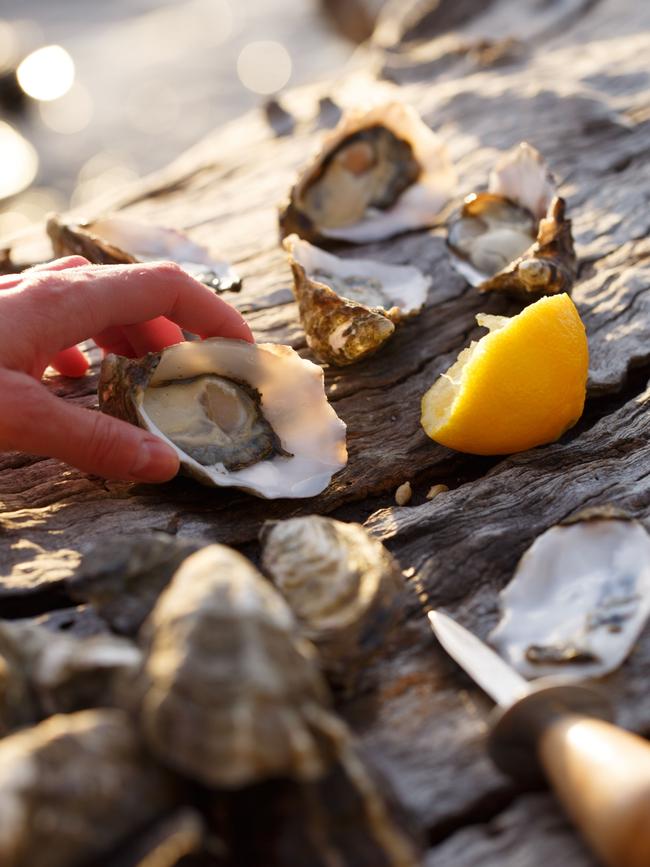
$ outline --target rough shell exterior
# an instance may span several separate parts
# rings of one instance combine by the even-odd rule
[[[363,669],[372,657],[387,649],[389,635],[402,616],[404,582],[399,566],[380,542],[370,536],[362,526],[313,515],[267,524],[263,530],[263,567],[291,607],[304,635],[318,647],[324,668],[337,681],[344,680]]]
[[[186,861],[190,856],[204,855],[205,833],[204,822],[197,811],[189,807],[184,807],[179,809],[170,816],[166,816],[142,832],[131,838],[105,861],[100,867],[180,867],[181,864],[194,867],[212,867],[218,863],[210,858]]]
[[[148,744],[159,759],[189,777],[212,787],[239,787],[273,776],[312,778],[322,775],[332,758],[327,725],[331,715],[325,708],[328,693],[319,673],[314,650],[308,642],[295,636],[295,620],[283,599],[243,556],[222,545],[211,545],[190,556],[180,567],[142,629],[147,650],[139,690],[141,727]]]
[[[177,799],[177,791],[169,776],[142,754],[136,734],[126,713],[118,710],[101,710],[54,716],[38,725],[0,740],[0,862],[3,867],[84,867],[94,859],[101,859],[122,842],[171,808]]]

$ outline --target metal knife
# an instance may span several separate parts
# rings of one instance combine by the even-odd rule
[[[541,774],[548,780],[562,804],[594,851],[607,867],[650,867],[650,742],[612,724],[612,705],[603,693],[589,686],[563,682],[556,678],[545,678],[529,683],[475,636],[448,616],[438,611],[429,611],[428,616],[434,633],[445,650],[498,705],[488,744],[489,753],[499,768],[516,779],[530,781]]]

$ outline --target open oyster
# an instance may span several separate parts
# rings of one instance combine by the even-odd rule
[[[565,201],[555,195],[555,183],[541,155],[528,143],[522,143],[502,157],[490,174],[487,192],[472,193],[465,198],[462,208],[451,220],[448,227],[448,245],[453,251],[452,264],[467,280],[482,291],[500,291],[528,300],[535,300],[543,295],[570,292],[576,276],[576,260],[571,232],[571,222],[565,216]]]
[[[240,787],[275,775],[304,779],[318,778],[332,761],[331,730],[337,723],[326,709],[327,691],[319,673],[312,646],[296,635],[294,618],[284,600],[242,555],[222,545],[211,545],[190,556],[180,567],[143,627],[142,636],[147,649],[139,690],[139,715],[144,736],[150,748],[163,762],[210,787]]]
[[[414,267],[389,265],[369,260],[339,258],[291,235],[282,243],[287,251],[294,278],[294,290],[308,344],[320,360],[341,366],[353,363],[376,351],[392,335],[396,324],[406,317],[417,315],[424,303],[432,280]]]
[[[400,569],[388,551],[359,524],[348,524],[325,517],[313,515],[265,524],[262,533],[263,546],[262,565],[290,606],[299,623],[302,633],[318,647],[324,670],[337,681],[347,680],[351,673],[366,666],[369,660],[386,647],[387,637],[401,617],[404,583]]]
[[[180,343],[137,360],[110,355],[104,359],[98,390],[101,410],[146,428],[167,441],[177,451],[184,471],[206,485],[241,488],[264,498],[311,497],[321,492],[346,462],[345,427],[325,398],[322,369],[299,356],[291,347],[271,344],[250,344],[243,341],[215,338],[203,341]]]
[[[454,189],[456,175],[441,141],[421,120],[413,108],[397,101],[375,107],[368,111],[347,112],[333,132],[326,137],[323,147],[292,188],[289,202],[280,214],[281,237],[294,233],[307,240],[341,240],[357,243],[383,239],[407,230],[433,224]]]
[[[135,732],[127,714],[118,710],[101,710],[54,716],[36,726],[6,737],[0,743],[0,862],[3,867],[80,867],[89,863],[106,863],[103,858],[119,843],[171,808],[178,797],[174,783],[163,769],[157,767],[141,752]]]
[[[489,639],[497,648],[524,676],[531,677],[553,674],[579,679],[600,676],[617,668],[626,657],[644,626],[650,613],[650,537],[642,525],[625,517],[592,511],[566,524],[553,527],[538,537],[522,558],[510,583],[500,594],[502,617]]]
[[[56,256],[76,254],[84,256],[91,262],[98,264],[123,264],[163,260],[176,262],[188,273],[217,292],[241,290],[241,279],[228,263],[214,259],[208,249],[192,241],[183,233],[174,229],[153,225],[119,212],[88,222],[67,222],[55,215],[48,217],[47,228]]]

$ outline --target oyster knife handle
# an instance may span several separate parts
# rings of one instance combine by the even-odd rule
[[[650,863],[650,742],[602,720],[576,714],[562,714],[555,718],[540,735],[538,746],[539,760],[559,799],[592,848],[608,867],[648,867]]]

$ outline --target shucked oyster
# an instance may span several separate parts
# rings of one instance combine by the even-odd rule
[[[555,182],[540,154],[526,142],[521,144],[503,156],[490,174],[487,191],[468,195],[461,209],[450,221],[448,229],[448,244],[453,251],[452,264],[471,284],[479,287],[480,291],[500,291],[528,300],[535,300],[543,295],[570,292],[576,275],[576,261],[571,233],[571,222],[565,218],[565,200],[555,196]]]
[[[266,524],[262,532],[263,546],[262,565],[288,603],[297,619],[303,634],[318,647],[324,669],[339,682],[352,671],[360,669],[386,645],[388,634],[400,619],[404,584],[400,569],[390,554],[378,540],[372,538],[361,525],[344,523],[329,518],[314,515]]]
[[[294,278],[294,292],[298,302],[301,320],[309,345],[320,360],[341,366],[353,363],[376,351],[392,335],[396,324],[404,318],[417,314],[423,306],[431,281],[415,267],[388,265],[370,260],[354,259],[341,259],[292,235],[284,240]]]
[[[420,119],[413,108],[394,101],[366,111],[349,112],[325,141],[322,149],[291,190],[289,202],[280,214],[281,237],[294,233],[310,241],[326,239],[362,243],[389,237],[407,230],[433,224],[452,192],[456,179],[455,172],[439,139]]]
[[[289,347],[271,344],[250,344],[243,341],[214,338],[206,341],[180,343],[137,360],[110,355],[104,359],[98,390],[101,410],[145,427],[171,444],[178,454],[184,471],[206,485],[241,488],[265,498],[308,497],[320,493],[346,462],[345,426],[326,400],[321,368],[303,359]]]
[[[580,679],[600,676],[617,668],[626,657],[650,615],[650,537],[642,525],[619,515],[612,517],[609,512],[593,510],[567,524],[553,527],[538,537],[522,558],[510,583],[500,594],[502,618],[490,638],[502,654],[526,677],[554,674]]]
[[[176,262],[188,273],[218,292],[241,290],[241,280],[228,263],[214,259],[208,249],[192,241],[179,230],[153,225],[120,213],[114,213],[90,222],[66,222],[54,215],[47,220],[47,228],[56,256],[76,254],[84,256],[91,262],[98,264],[127,264],[138,262],[165,260]]]

